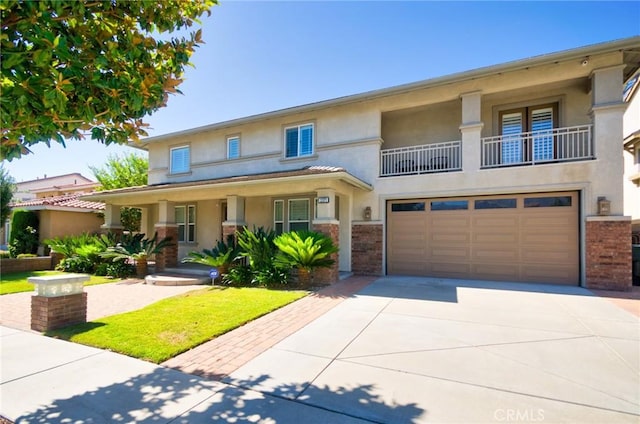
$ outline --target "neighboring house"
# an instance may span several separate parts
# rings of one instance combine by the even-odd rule
[[[143,208],[143,229],[179,239],[179,248],[159,255],[158,267],[174,265],[190,251],[211,248],[215,241],[243,226],[266,226],[281,231],[310,228],[331,235],[340,246],[339,261],[329,278],[335,280],[338,270],[367,274],[425,275],[435,277],[553,283],[625,289],[631,285],[631,219],[624,215],[623,179],[623,86],[639,67],[640,36],[413,83],[257,115],[145,139],[138,147],[149,152],[149,186],[99,192],[84,198],[106,202],[105,229],[120,230],[119,209],[123,205]]]
[[[16,203],[45,196],[56,195],[72,192],[90,192],[99,184],[83,176],[79,173],[71,173],[62,175],[50,177],[45,176],[42,178],[16,183],[16,190],[14,193],[12,201]]]
[[[627,82],[625,87],[624,98],[628,105],[624,117],[623,130],[624,142],[624,185],[625,207],[624,214],[632,217],[633,244],[640,244],[640,70]]]
[[[14,196],[13,202],[9,205],[14,209],[34,210],[38,215],[39,221],[39,238],[40,242],[48,238],[100,232],[103,221],[104,203],[80,200],[80,196],[91,192],[97,188],[99,184],[77,173],[39,179],[16,184],[18,196]],[[11,230],[7,224],[6,231],[7,237]]]

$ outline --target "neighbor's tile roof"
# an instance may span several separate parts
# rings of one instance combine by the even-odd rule
[[[74,193],[65,195],[39,198],[17,203],[11,203],[10,207],[14,208],[27,207],[35,207],[42,206],[43,208],[50,207],[55,207],[72,208],[94,210],[104,210],[105,208],[104,203],[90,201],[80,200],[81,193]]]

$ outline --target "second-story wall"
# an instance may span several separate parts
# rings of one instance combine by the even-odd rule
[[[241,125],[231,125],[175,137],[163,142],[154,142],[149,145],[149,184],[190,181],[266,172],[273,172],[300,168],[311,165],[344,166],[348,165],[349,171],[367,178],[370,173],[369,166],[358,167],[357,162],[363,158],[351,154],[344,155],[344,146],[356,147],[372,143],[376,145],[376,152],[380,137],[380,112],[358,103],[338,107],[268,119]],[[313,124],[314,150],[312,155],[295,158],[284,158],[284,136],[287,126]],[[173,175],[169,172],[171,147],[190,146],[191,169],[188,173]],[[238,136],[240,140],[240,157],[235,159],[227,159],[227,137]]]

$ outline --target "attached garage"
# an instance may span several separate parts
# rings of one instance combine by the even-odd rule
[[[545,283],[578,285],[580,272],[579,249],[579,199],[577,191],[528,194],[399,200],[387,202],[387,273],[393,275],[414,275],[453,278]]]

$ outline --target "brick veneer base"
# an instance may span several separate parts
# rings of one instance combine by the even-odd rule
[[[0,259],[0,271],[4,274],[15,272],[35,271],[46,270],[52,270],[54,266],[51,255],[42,257],[20,258],[21,259],[13,258],[6,258]]]
[[[382,275],[383,249],[383,224],[352,224],[352,273],[362,275]]]
[[[631,290],[632,284],[632,259],[631,236],[631,221],[603,221],[586,221],[586,288],[613,290]]]
[[[338,254],[334,254],[329,257],[334,260],[334,264],[329,268],[318,268],[313,271],[313,284],[322,285],[327,285],[335,283],[339,280],[339,259]],[[339,224],[320,224],[314,223],[312,226],[313,231],[327,235],[332,239],[335,246],[339,246]]]
[[[231,225],[223,225],[222,228],[222,238],[225,243],[226,243],[229,237],[229,236],[233,236],[233,240],[235,244],[235,238],[236,238],[235,234],[237,230],[241,230],[243,226]]]
[[[79,293],[65,296],[54,297],[32,296],[31,305],[31,329],[40,332],[61,328],[70,325],[86,322],[87,308],[87,293]]]
[[[155,262],[157,272],[169,267],[176,267],[178,263],[178,230],[176,225],[156,225],[155,230],[158,236],[158,241],[166,237],[171,237],[173,245],[162,250],[162,252],[156,255]]]

